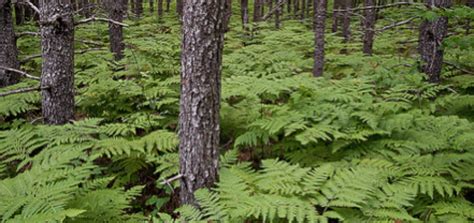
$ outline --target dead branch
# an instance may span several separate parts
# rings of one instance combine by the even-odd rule
[[[75,26],[88,23],[90,22],[99,21],[112,23],[121,26],[128,27],[129,25],[110,19],[106,18],[102,18],[93,16],[93,17],[88,18],[81,20],[78,21],[74,24]]]
[[[32,4],[30,0],[25,0],[26,3],[39,15],[41,14],[39,8],[37,8],[33,3]]]
[[[411,23],[414,20],[420,17],[411,17],[411,18],[399,22],[393,23],[390,25],[384,27],[376,31],[380,32],[396,27]]]
[[[262,17],[262,20],[265,21],[271,16],[281,7],[285,4],[286,4],[287,0],[285,0],[280,2],[274,7],[266,14]]]
[[[0,97],[5,97],[11,95],[23,93],[33,92],[36,91],[40,91],[48,88],[34,87],[32,88],[23,88],[9,91],[0,93]]]
[[[24,77],[29,78],[31,79],[40,81],[41,79],[41,78],[31,75],[23,71],[17,69],[5,67],[4,66],[0,66],[0,70],[3,70],[12,72],[20,74]]]
[[[418,3],[406,2],[400,2],[396,3],[383,5],[378,5],[362,7],[353,8],[345,9],[338,9],[332,10],[335,12],[341,12],[352,11],[356,11],[372,9],[381,9],[393,7],[405,5],[415,5]]]
[[[25,36],[38,36],[42,35],[38,32],[20,32],[22,33],[17,33],[16,36],[17,39],[22,37]]]

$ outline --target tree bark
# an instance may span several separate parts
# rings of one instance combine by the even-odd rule
[[[149,9],[152,14],[154,11],[154,1],[156,0],[149,0]]]
[[[166,12],[169,12],[170,10],[170,8],[171,0],[166,0]]]
[[[183,14],[183,9],[184,5],[183,0],[176,0],[176,11],[180,19],[182,18]]]
[[[313,76],[318,77],[322,76],[323,74],[325,59],[325,25],[327,10],[327,0],[314,0],[314,9],[315,7],[314,16],[314,22],[315,44],[314,57]]]
[[[134,13],[137,18],[141,17],[143,13],[143,0],[135,0]]]
[[[304,21],[303,20],[305,19],[306,7],[306,1],[308,0],[300,0],[302,1],[301,4],[300,20]]]
[[[114,60],[121,60],[124,56],[123,52],[125,47],[123,40],[123,27],[119,25],[109,22],[109,29],[110,49],[114,56]],[[125,8],[122,1],[110,0],[106,0],[106,5],[109,16],[109,18],[115,21],[119,22],[123,22],[124,12]]]
[[[364,22],[364,28],[365,30],[363,38],[363,53],[370,56],[373,52],[373,46],[375,31],[376,14],[376,10],[372,8],[373,9],[366,9],[364,15],[365,19],[363,20]],[[375,0],[364,0],[364,6],[367,7],[375,6]]]
[[[290,14],[291,14],[292,10],[292,0],[287,0],[287,13]]]
[[[263,0],[254,0],[254,5],[253,20],[254,22],[258,22],[261,21],[262,16],[261,12],[262,12],[261,6],[262,7]]]
[[[275,25],[276,29],[280,29],[281,27],[281,21],[280,17],[282,13],[282,9],[281,2],[282,1],[284,0],[276,0],[276,8],[277,6],[275,13]]]
[[[41,10],[40,19],[42,42],[41,40],[42,52],[42,73],[41,88],[48,88],[42,91],[42,102],[44,123],[49,124],[58,125],[67,123],[74,118],[74,75],[73,71],[74,67],[74,26],[72,6],[70,0],[40,0],[40,6]]]
[[[345,10],[342,14],[343,14],[342,33],[344,39],[344,43],[346,43],[350,41],[351,35],[350,25],[351,19],[351,15],[352,1],[350,0],[342,0],[343,2],[343,6]]]
[[[163,0],[158,0],[157,5],[157,13],[159,18],[162,18],[163,16]]]
[[[268,0],[267,2],[269,10],[269,11],[273,10],[273,2],[274,0]],[[270,20],[273,16],[273,15],[272,13],[269,17]],[[279,0],[276,0],[277,1]]]
[[[333,8],[332,19],[332,32],[334,33],[338,31],[339,24],[340,18],[340,14],[342,14],[338,11],[335,10],[341,10],[341,0],[334,0]]]
[[[440,77],[442,68],[443,60],[443,54],[442,43],[447,34],[448,24],[448,17],[440,17],[430,21],[426,20],[421,23],[420,28],[419,41],[419,45],[418,49],[421,56],[421,71],[425,73],[428,77],[429,82],[436,83],[440,82]],[[447,8],[451,6],[451,0],[426,0],[425,3],[429,8],[433,7],[442,8]]]
[[[2,3],[0,0],[0,65],[2,66],[16,69],[19,68],[19,63],[17,58],[18,54],[16,43],[15,35],[13,26],[13,22],[11,4],[10,0],[7,0]],[[20,78],[19,74],[8,71],[0,70],[0,87],[4,87],[9,85],[16,84]]]
[[[22,4],[17,2],[14,6],[15,12],[15,19],[16,25],[20,25],[24,23],[25,19],[24,18],[24,8]]]
[[[246,28],[248,23],[249,23],[249,15],[248,4],[248,0],[241,0],[241,13],[242,25],[244,29]]]
[[[225,4],[227,0],[186,0],[184,6],[182,52],[181,64],[182,66],[179,128],[180,144],[180,172],[183,176],[181,180],[180,195],[181,204],[189,204],[196,205],[194,192],[200,188],[213,186],[218,179],[219,140],[220,128],[219,118],[220,100],[220,91],[221,85],[220,81],[224,33]]]

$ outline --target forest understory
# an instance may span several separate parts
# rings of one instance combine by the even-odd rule
[[[0,222],[246,222],[380,222],[395,223],[418,222],[474,223],[474,66],[473,3],[432,0],[421,2],[322,0],[231,1],[225,0],[131,1],[89,1],[91,7],[68,0],[13,1],[0,0],[0,167]],[[15,55],[7,53],[8,41],[13,42]],[[5,34],[14,29],[13,37]]]

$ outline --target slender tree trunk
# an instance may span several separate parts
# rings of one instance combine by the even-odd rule
[[[310,17],[311,13],[310,15],[311,11],[311,8],[313,4],[312,1],[314,0],[306,0],[306,17]]]
[[[365,30],[363,40],[363,53],[367,55],[372,55],[375,30],[376,14],[376,10],[372,8],[373,9],[369,9],[365,10],[364,28]],[[364,5],[366,7],[370,7],[375,6],[375,0],[365,0]]]
[[[183,17],[183,12],[184,2],[182,1],[188,1],[186,0],[176,0],[176,11],[180,19]]]
[[[338,31],[339,24],[340,18],[341,13],[335,10],[339,10],[343,7],[341,7],[341,1],[343,0],[334,0],[333,10],[332,19],[332,32],[334,33]]]
[[[244,29],[246,28],[248,23],[249,23],[249,15],[248,4],[248,0],[241,0],[241,13],[242,25]]]
[[[114,60],[121,60],[124,56],[123,52],[125,47],[123,40],[123,27],[119,25],[113,23],[109,23],[109,29],[110,49],[114,56]],[[121,22],[123,21],[125,8],[122,1],[110,0],[106,0],[106,6],[109,14],[109,18],[116,21]]]
[[[128,11],[129,5],[128,7],[129,1],[127,0],[122,0],[123,3],[124,17],[129,17],[129,13]]]
[[[273,10],[273,1],[275,0],[267,0],[267,4],[268,4],[269,11]],[[273,14],[270,14],[269,19],[273,18]],[[277,2],[279,1],[277,0],[276,0]]]
[[[15,12],[15,19],[16,25],[20,25],[24,23],[25,19],[24,18],[24,8],[22,4],[17,2],[14,6]]]
[[[154,11],[154,1],[156,0],[149,0],[149,6],[150,8],[149,9],[152,14]]]
[[[45,123],[57,125],[66,123],[74,118],[74,75],[73,71],[74,67],[74,26],[72,6],[70,0],[40,0],[41,12],[41,30],[42,42],[41,40],[43,64],[42,65],[42,75],[41,86],[46,89],[42,91],[43,118]]]
[[[327,0],[314,0],[314,6],[315,10],[314,13],[314,24],[315,42],[314,61],[313,72],[313,76],[318,77],[322,76],[323,74],[325,59],[325,25],[327,10]]]
[[[292,0],[287,0],[287,11],[289,15],[291,15],[292,9]]]
[[[253,20],[254,22],[258,22],[261,21],[262,13],[261,15],[262,10],[262,8],[261,10],[263,0],[254,0],[254,5]]]
[[[276,0],[276,8],[277,6],[275,13],[275,25],[276,29],[280,29],[281,27],[281,15],[283,10],[282,9],[281,2],[284,0]]]
[[[143,0],[135,0],[135,5],[134,9],[135,9],[134,13],[137,18],[141,17],[141,16],[143,13]]]
[[[136,1],[138,0],[130,0],[130,9],[133,14],[135,14],[136,10],[135,11],[136,5]]]
[[[157,9],[158,17],[161,18],[163,17],[163,0],[158,0],[158,4],[157,2],[158,7]]]
[[[170,10],[171,0],[166,0],[166,12],[169,12]]]
[[[301,19],[302,21],[305,19],[306,7],[306,0],[301,0],[302,1],[301,4],[300,21]]]
[[[193,193],[200,188],[213,186],[218,179],[219,144],[220,126],[219,118],[220,100],[220,90],[221,86],[220,79],[224,36],[225,0],[186,0],[184,6],[182,52],[181,65],[182,65],[180,111],[179,125],[180,145],[180,173],[184,175],[181,179],[180,196],[181,204],[188,204],[197,205]]]
[[[344,38],[344,42],[346,43],[350,41],[351,35],[350,25],[351,19],[351,15],[352,1],[350,0],[343,0],[344,7],[343,18],[342,30],[342,34]]]
[[[17,58],[18,54],[16,43],[15,35],[13,26],[13,22],[11,4],[10,0],[3,1],[5,2],[0,1],[0,65],[6,67],[17,69],[19,67],[19,63]],[[3,87],[17,83],[21,77],[18,74],[3,70],[0,70],[0,87]]]
[[[441,81],[440,76],[442,68],[443,60],[443,54],[442,43],[447,34],[448,24],[448,17],[440,17],[430,21],[428,20],[423,21],[420,26],[419,43],[419,50],[421,57],[422,62],[421,69],[428,77],[428,80],[433,83],[437,83]],[[426,0],[425,3],[429,8],[433,7],[442,8],[447,8],[451,6],[451,0]]]

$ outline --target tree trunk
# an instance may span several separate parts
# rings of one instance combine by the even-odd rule
[[[161,18],[163,17],[163,0],[158,0],[158,4],[157,2],[158,7],[157,9],[158,17]]]
[[[373,9],[369,9],[365,10],[364,28],[365,30],[363,40],[363,53],[367,55],[372,55],[373,48],[373,44],[375,32],[376,12],[376,10],[372,8]],[[375,6],[375,0],[365,0],[364,5],[366,7],[370,7]]]
[[[254,5],[253,20],[254,22],[258,22],[261,21],[262,13],[261,15],[262,10],[262,8],[261,10],[263,0],[254,0]]]
[[[421,56],[421,71],[425,73],[428,77],[428,80],[433,83],[437,83],[440,82],[440,76],[442,68],[443,60],[443,54],[442,43],[447,34],[448,24],[448,17],[439,17],[431,21],[426,20],[422,22],[420,26],[419,43],[419,52]],[[451,6],[451,0],[426,0],[425,3],[428,7],[447,8]]]
[[[306,0],[300,0],[302,1],[301,4],[300,21],[301,20],[303,21],[305,19],[306,7]]]
[[[169,12],[170,10],[170,8],[171,0],[166,0],[166,12]]]
[[[306,0],[306,17],[310,17],[311,10],[312,4],[313,6],[312,0]]]
[[[51,124],[58,125],[66,123],[74,118],[74,75],[73,71],[74,67],[74,26],[72,6],[69,0],[40,0],[41,12],[41,33],[42,39],[41,43],[42,49],[42,75],[41,86],[48,89],[42,90],[42,96],[43,116],[45,124]]]
[[[242,24],[243,28],[247,27],[247,25],[249,22],[249,15],[248,4],[248,0],[241,0],[241,14]]]
[[[183,176],[181,180],[180,195],[181,204],[188,204],[197,205],[193,193],[200,188],[213,186],[218,179],[219,143],[220,125],[219,120],[220,98],[220,91],[221,85],[220,80],[224,34],[225,0],[186,0],[184,8],[183,25],[182,55],[181,62],[182,67],[181,82],[180,116],[179,120],[180,152],[180,172]]]
[[[327,10],[327,0],[314,0],[314,9],[315,7],[314,16],[314,22],[315,42],[314,61],[313,72],[313,76],[318,77],[322,76],[323,74],[325,58],[325,25]]]
[[[15,12],[15,19],[16,25],[20,25],[24,23],[24,8],[22,4],[17,2],[14,6]]]
[[[284,0],[277,0],[276,3],[276,8],[277,6],[275,13],[275,25],[276,29],[280,29],[281,25],[281,21],[280,17],[282,13],[282,9],[281,2],[282,1]]]
[[[137,18],[141,17],[141,16],[143,13],[143,0],[135,0],[135,4],[134,11],[135,9],[134,13]]]
[[[154,1],[156,0],[149,0],[149,6],[150,8],[149,9],[152,14],[154,11]]]
[[[14,33],[12,13],[11,4],[10,0],[2,2],[0,0],[0,65],[6,67],[15,69],[19,68],[19,63],[17,57],[18,53],[16,45],[15,33]],[[17,73],[15,73],[3,70],[0,70],[0,87],[4,87],[10,85],[15,84],[19,81],[20,77]]]
[[[124,56],[123,52],[125,47],[123,40],[123,27],[119,25],[109,22],[109,29],[110,49],[114,56],[114,60],[121,60]],[[106,5],[110,19],[120,22],[123,22],[124,12],[125,8],[122,1],[110,0],[106,0]]]
[[[341,7],[341,1],[343,0],[334,0],[333,10],[332,19],[332,31],[333,33],[337,32],[339,26],[339,22],[341,13],[335,10],[339,10],[343,7]]]
[[[230,29],[229,25],[231,16],[232,16],[232,0],[225,0],[225,13],[223,21],[224,21],[224,32],[228,32]]]
[[[287,0],[287,10],[288,14],[291,14],[292,10],[292,0]]]
[[[293,6],[294,18],[297,18],[298,17],[299,7],[299,1],[301,0],[293,0],[294,5]]]
[[[269,10],[269,11],[273,10],[273,1],[275,0],[268,0],[267,2]],[[273,14],[270,14],[269,18],[270,20],[273,16]],[[279,1],[277,0],[276,0],[277,2]]]
[[[180,19],[183,17],[183,9],[184,5],[183,0],[176,0],[176,11]]]
[[[350,41],[351,35],[350,25],[351,19],[351,13],[352,1],[350,0],[343,0],[343,7],[345,11],[342,13],[343,15],[342,34],[344,39],[344,43],[346,43]]]

